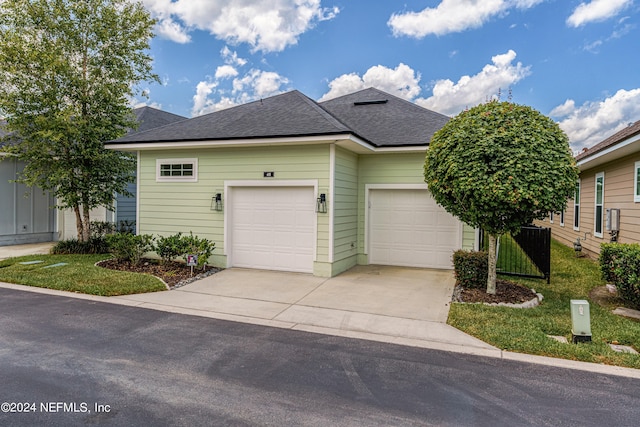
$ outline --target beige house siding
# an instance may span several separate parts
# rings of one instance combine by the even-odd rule
[[[600,251],[600,244],[610,242],[611,237],[610,233],[606,228],[606,209],[620,209],[620,231],[618,237],[618,243],[640,243],[640,203],[634,201],[634,182],[635,162],[640,161],[640,154],[635,154],[580,172],[581,185],[580,216],[579,230],[575,231],[573,227],[573,200],[568,201],[565,217],[565,227],[560,226],[559,215],[555,213],[553,224],[547,219],[537,224],[552,227],[552,236],[561,242],[571,247],[579,236],[583,247],[583,251],[593,257],[597,257]],[[603,210],[605,214],[602,237],[596,237],[594,233],[595,225],[595,182],[596,174],[602,172],[604,175],[604,199]]]

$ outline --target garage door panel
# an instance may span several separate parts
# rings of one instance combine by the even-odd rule
[[[315,243],[315,199],[312,187],[240,187],[232,189],[230,216],[231,230],[231,266],[303,272],[312,272]]]
[[[426,190],[420,190],[371,190],[369,194],[370,201],[369,222],[369,262],[373,264],[382,264],[431,268],[452,268],[451,258],[453,251],[460,248],[461,239],[460,234],[461,227],[459,221],[440,207]]]

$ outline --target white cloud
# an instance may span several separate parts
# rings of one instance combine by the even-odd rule
[[[227,78],[234,77],[238,75],[238,72],[233,66],[229,65],[223,65],[216,68],[215,77],[217,79],[222,79]]]
[[[575,101],[571,99],[567,99],[563,104],[556,107],[551,111],[549,115],[553,117],[563,117],[567,116],[572,113],[575,109]]]
[[[272,52],[283,51],[287,46],[296,44],[300,35],[312,28],[317,22],[332,19],[340,12],[338,8],[322,8],[319,0],[150,0],[142,0],[153,16],[159,20],[158,34],[182,44],[189,40],[188,33],[195,29],[207,31],[219,38],[233,44],[246,43],[250,45],[253,51]]]
[[[233,52],[225,46],[220,53],[225,65],[218,66],[213,77],[208,76],[206,80],[199,82],[196,87],[196,92],[193,97],[192,116],[198,116],[280,93],[287,88],[289,80],[275,72],[253,69],[245,72],[240,69],[248,62],[243,59],[238,58],[236,52]]]
[[[510,49],[507,53],[492,57],[492,64],[486,64],[480,72],[472,76],[467,75],[460,77],[457,83],[446,79],[436,81],[432,91],[432,96],[426,99],[422,98],[416,100],[417,104],[429,109],[448,115],[455,115],[467,107],[471,107],[483,102],[488,98],[494,97],[498,92],[511,86],[530,74],[530,66],[523,66],[520,62],[513,64],[517,53]]]
[[[214,102],[208,98],[213,91],[213,89],[217,86],[217,82],[213,81],[202,81],[198,83],[196,89],[196,93],[193,97],[193,106],[191,112],[192,116],[196,116],[208,113],[216,110],[213,109]]]
[[[617,15],[619,13],[624,9],[632,4],[634,0],[593,0],[588,3],[582,3],[576,7],[576,8],[566,21],[570,27],[578,27],[593,22],[602,21]]]
[[[227,65],[228,64],[242,66],[246,65],[247,60],[239,57],[236,51],[231,51],[228,46],[224,46],[221,50],[221,56]]]
[[[155,29],[157,34],[161,37],[166,38],[172,40],[177,43],[183,44],[187,43],[191,41],[191,39],[185,28],[184,28],[169,18],[165,18],[163,19],[159,19]]]
[[[566,117],[558,123],[568,136],[575,153],[588,148],[600,142],[631,123],[637,121],[640,117],[640,88],[629,90],[620,89],[612,96],[597,102],[587,102],[576,108],[573,100],[568,100],[563,104],[553,109],[550,115],[557,117]]]
[[[282,92],[282,86],[289,84],[289,80],[275,72],[268,72],[260,70],[251,70],[250,72],[241,78],[237,78],[233,80],[233,93],[237,93],[246,92],[249,88],[251,92],[247,93],[248,97],[254,99],[268,97]]]
[[[330,82],[329,85],[330,90],[320,98],[320,102],[370,87],[375,87],[399,97],[410,100],[418,96],[421,90],[419,85],[420,75],[407,65],[401,63],[394,69],[380,65],[374,66],[368,69],[362,77],[359,76],[355,73],[341,75]]]
[[[444,0],[435,8],[426,8],[419,12],[408,12],[391,15],[388,24],[396,37],[404,35],[412,37],[421,38],[431,34],[438,35],[464,31],[468,29],[481,27],[484,23],[494,17],[506,14],[510,8],[527,9],[532,8],[545,0],[486,0],[480,1],[458,0]]]

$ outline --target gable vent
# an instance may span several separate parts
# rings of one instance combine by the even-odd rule
[[[387,103],[389,101],[386,99],[382,100],[375,100],[361,101],[353,102],[354,106],[368,105],[383,104]]]

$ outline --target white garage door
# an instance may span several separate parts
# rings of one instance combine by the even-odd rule
[[[234,187],[231,191],[232,196],[230,213],[231,235],[231,266],[238,267],[303,272],[313,272],[313,265],[315,238],[315,203],[313,187]]]
[[[369,264],[375,264],[452,269],[452,252],[461,248],[461,226],[459,221],[438,205],[427,190],[403,190],[399,189],[381,190],[369,190]]]

